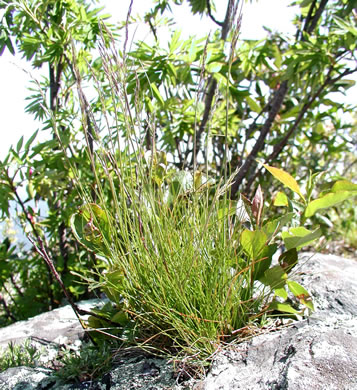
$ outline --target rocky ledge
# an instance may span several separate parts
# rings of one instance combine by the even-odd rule
[[[217,353],[211,368],[204,379],[191,379],[181,384],[170,361],[142,355],[123,357],[116,366],[99,381],[94,383],[85,382],[75,385],[64,384],[54,377],[51,370],[39,367],[33,368],[23,367],[11,368],[0,374],[0,390],[21,389],[91,389],[120,390],[133,389],[161,390],[165,389],[226,390],[240,389],[249,390],[353,390],[357,388],[357,261],[336,256],[305,253],[301,255],[301,264],[295,278],[309,289],[313,297],[316,310],[308,319],[296,322],[288,327],[263,333],[247,341]],[[82,332],[68,306],[0,330],[0,345],[6,345],[11,340],[17,342],[27,337],[47,342],[51,345],[64,342],[75,343]]]

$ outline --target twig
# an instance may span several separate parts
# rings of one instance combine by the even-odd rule
[[[221,27],[223,27],[224,22],[220,22],[216,20],[214,16],[213,17],[211,7],[210,0],[206,0],[207,10],[208,14],[212,21]]]
[[[268,117],[261,129],[260,134],[252,150],[243,164],[235,178],[235,181],[231,188],[231,198],[234,198],[238,190],[238,189],[246,175],[259,151],[264,147],[265,140],[278,113],[283,103],[285,97],[288,90],[288,81],[284,81],[276,92],[272,102],[271,109],[269,113]]]
[[[53,274],[60,285],[67,299],[73,310],[83,329],[87,330],[87,327],[83,321],[80,317],[80,315],[90,315],[99,319],[103,320],[116,327],[120,326],[120,324],[116,322],[110,320],[105,317],[89,311],[81,309],[75,304],[71,296],[65,286],[61,278],[56,269],[52,260],[49,256],[44,246],[42,239],[38,237],[38,246],[31,237],[28,236],[29,241],[31,242],[35,249],[38,254],[43,258]],[[94,345],[97,343],[91,338]]]

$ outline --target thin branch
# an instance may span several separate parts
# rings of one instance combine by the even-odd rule
[[[4,298],[0,295],[0,305],[1,303],[8,318],[9,318],[13,321],[16,322],[17,320],[13,315],[8,307],[6,302]]]
[[[328,2],[328,0],[322,0],[320,4],[311,21],[311,24],[308,25],[306,29],[306,30],[310,35],[316,27],[317,24]]]
[[[223,27],[224,22],[220,22],[216,20],[214,16],[213,17],[211,7],[210,0],[206,0],[207,10],[208,14],[212,21],[218,25],[218,26]]]
[[[308,27],[310,22],[312,18],[313,12],[316,6],[317,0],[314,0],[311,4],[309,9],[308,14],[305,20],[305,25],[304,23],[303,31],[306,32],[308,31]],[[303,39],[303,38],[302,34],[300,38]]]
[[[357,71],[357,68],[353,69],[354,70],[349,69],[345,70],[345,72],[334,78],[329,77],[333,70],[333,68],[331,68],[325,81],[315,94],[305,103],[294,123],[290,129],[279,143],[275,145],[272,153],[265,159],[265,163],[269,162],[276,158],[280,154],[290,138],[297,128],[308,110],[314,102],[321,94],[327,86],[334,84],[342,78]],[[246,186],[246,190],[249,191],[249,189],[255,180],[261,173],[262,166],[250,179]]]
[[[18,286],[16,282],[13,274],[10,274],[10,279],[13,285],[13,286],[18,294],[20,294],[18,295],[22,297],[24,296],[23,292],[22,292],[20,287]]]
[[[194,154],[193,152],[192,160],[194,160],[194,156],[196,156],[201,146],[201,139],[206,127],[210,114],[215,94],[217,87],[217,83],[216,79],[211,75],[207,83],[208,87],[208,91],[205,100],[205,106],[203,116],[198,130],[195,139]],[[222,24],[221,39],[225,41],[231,28],[232,24],[232,20],[234,16],[234,11],[238,9],[239,0],[229,0],[227,8],[224,22]]]
[[[267,119],[261,129],[260,134],[252,150],[248,156],[244,163],[238,172],[236,176],[233,184],[231,187],[231,198],[234,198],[237,192],[239,187],[246,176],[254,160],[258,153],[264,146],[266,138],[276,117],[280,110],[287,92],[288,90],[288,81],[284,81],[276,92],[272,101],[271,108]]]
[[[337,77],[333,78],[329,76],[332,72],[331,68],[325,81],[322,85],[317,91],[308,101],[303,107],[296,120],[292,127],[285,136],[279,143],[275,145],[272,154],[267,158],[266,162],[267,162],[275,158],[279,155],[286,144],[288,140],[294,132],[300,123],[308,109],[309,109],[314,102],[320,95],[327,86],[334,84],[342,78],[357,71],[357,68],[350,70],[352,69],[347,69]]]
[[[110,324],[110,325],[118,327],[120,324],[110,320],[105,317],[89,311],[81,309],[75,304],[70,294],[66,288],[63,282],[54,265],[53,261],[48,254],[44,246],[43,242],[41,238],[37,239],[38,243],[37,245],[32,238],[28,236],[29,240],[38,254],[43,258],[51,270],[57,281],[61,287],[65,295],[75,314],[83,329],[85,330],[88,328],[84,322],[80,317],[80,315],[90,315],[99,319],[104,320]],[[89,336],[94,345],[96,345],[96,343],[91,337],[89,333]]]

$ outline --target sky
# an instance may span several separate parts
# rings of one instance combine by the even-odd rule
[[[22,135],[27,140],[39,126],[33,119],[31,115],[25,113],[25,107],[30,102],[26,101],[29,91],[31,77],[39,80],[42,74],[46,75],[47,69],[33,71],[30,65],[17,54],[13,57],[7,50],[0,58],[0,83],[1,87],[0,98],[1,136],[0,149],[0,160],[6,156],[11,145],[15,145]],[[263,25],[287,33],[293,34],[295,30],[291,23],[295,13],[295,8],[286,6],[290,4],[288,0],[253,0],[252,4],[246,2],[243,7],[243,16],[241,30],[241,38],[256,39],[263,38],[266,34]],[[201,18],[197,15],[193,16],[187,3],[181,6],[174,6],[172,10],[184,37],[192,35],[202,36],[210,31],[215,30],[217,26],[207,17]],[[100,0],[99,5],[105,6],[105,10],[112,15],[112,22],[125,20],[129,8],[130,0]],[[132,15],[141,14],[151,8],[152,2],[148,0],[133,0]],[[139,24],[131,32],[131,40],[144,39],[147,33],[147,27]],[[223,20],[227,1],[223,0],[216,0],[216,19]]]

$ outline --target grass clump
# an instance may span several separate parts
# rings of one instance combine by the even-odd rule
[[[241,329],[252,323],[259,325],[268,312],[278,309],[296,313],[295,309],[286,304],[278,307],[272,290],[278,286],[283,300],[287,298],[284,293],[288,274],[297,261],[296,248],[292,248],[285,255],[278,268],[271,269],[272,259],[278,248],[275,241],[283,223],[290,220],[292,215],[278,218],[274,221],[263,221],[264,198],[260,188],[252,200],[229,200],[230,181],[214,183],[208,173],[179,171],[167,162],[166,155],[154,149],[147,152],[134,130],[126,132],[126,146],[111,151],[106,148],[99,148],[90,156],[97,175],[95,203],[82,187],[84,204],[72,218],[72,228],[78,240],[104,262],[93,279],[88,281],[93,288],[101,288],[115,305],[113,309],[104,313],[108,322],[92,318],[90,324],[95,324],[104,333],[116,323],[115,336],[122,340],[163,351],[181,350],[190,355],[205,358],[212,355],[220,344],[230,342]],[[300,285],[295,295],[303,294],[307,302],[309,295]]]
[[[291,197],[279,192],[278,198],[266,200],[259,185],[251,200],[242,195],[233,200],[229,194],[236,172],[229,177],[227,167],[223,179],[215,179],[208,161],[200,166],[195,162],[192,171],[177,169],[174,156],[160,151],[156,141],[156,129],[149,126],[154,113],[147,114],[148,126],[143,128],[141,116],[145,110],[140,102],[141,90],[134,94],[135,100],[127,96],[126,79],[129,69],[104,47],[102,57],[106,86],[96,85],[103,105],[101,111],[109,130],[101,138],[87,124],[96,121],[85,98],[79,76],[77,85],[84,118],[88,118],[83,124],[95,182],[90,191],[83,187],[76,166],[72,168],[83,197],[83,205],[71,219],[72,229],[78,241],[103,261],[100,267],[93,271],[94,277],[87,279],[92,288],[101,288],[115,305],[104,310],[104,321],[90,318],[90,323],[100,329],[101,335],[109,333],[115,325],[115,335],[118,339],[157,351],[182,351],[187,355],[205,359],[213,355],[218,347],[235,340],[242,329],[252,325],[261,326],[269,315],[295,315],[304,313],[289,303],[289,292],[303,308],[314,309],[307,289],[290,279],[289,274],[298,262],[297,251],[320,236],[321,230],[310,231],[303,226],[306,220],[317,212],[356,193],[352,183],[341,182],[329,196],[311,200],[316,176],[311,175],[304,194],[295,180],[285,171],[263,164],[270,173],[294,193]],[[279,207],[274,218],[264,219],[264,209],[268,207]],[[104,103],[109,90],[115,112],[108,113]],[[273,264],[273,259],[283,239],[286,248]],[[205,155],[209,154],[207,141]]]
[[[36,366],[37,362],[40,357],[41,353],[36,347],[31,344],[30,340],[27,339],[23,344],[19,345],[15,344],[12,342],[9,343],[7,348],[5,351],[1,351],[0,358],[0,371],[4,371],[12,367],[27,366],[32,367]]]
[[[76,382],[91,381],[104,375],[109,371],[112,365],[113,354],[112,353],[112,349],[110,345],[101,343],[103,344],[95,346],[91,344],[83,344],[78,351],[67,350],[62,353],[59,361],[61,365],[53,372],[56,376],[66,382]]]

